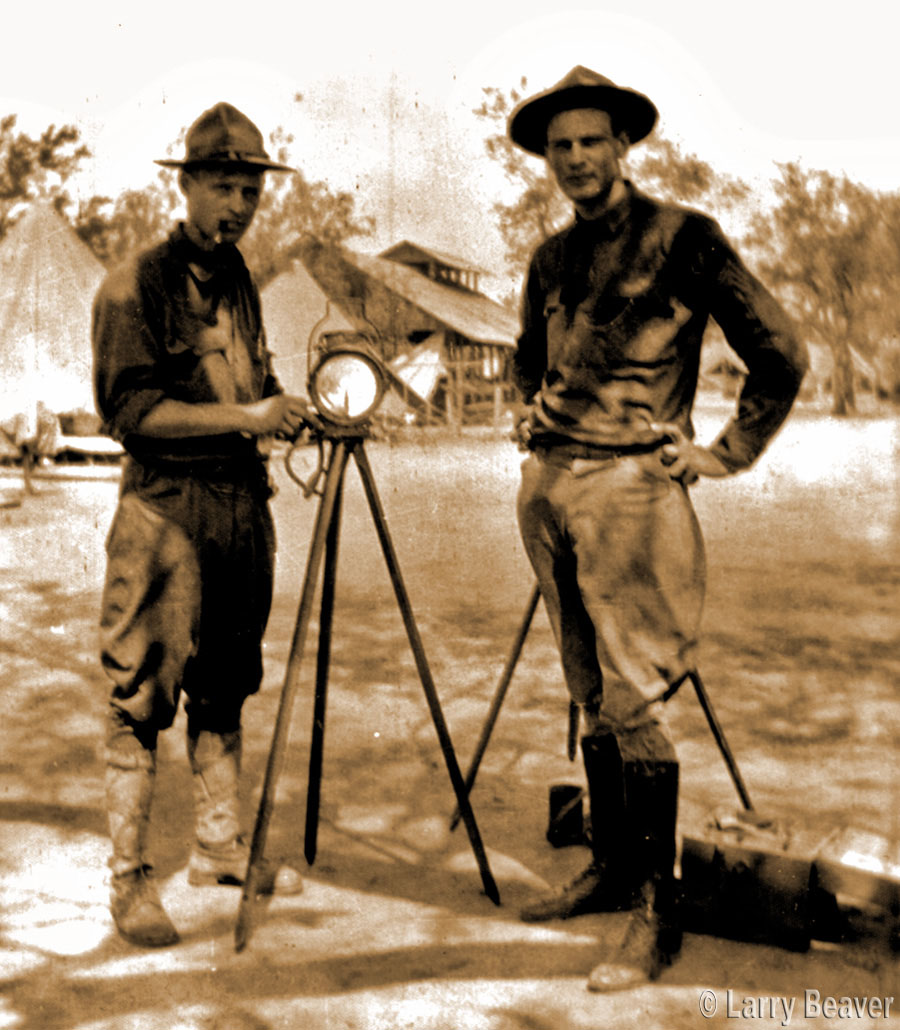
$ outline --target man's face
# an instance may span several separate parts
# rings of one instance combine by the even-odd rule
[[[263,174],[231,170],[201,169],[183,173],[180,184],[186,198],[189,229],[202,245],[213,246],[217,243],[237,243],[249,226],[260,202]]]
[[[613,185],[620,177],[619,159],[626,150],[624,137],[614,137],[609,113],[596,109],[575,109],[562,112],[553,117],[548,126],[545,157],[562,191],[581,209],[589,210],[601,208],[605,205]]]

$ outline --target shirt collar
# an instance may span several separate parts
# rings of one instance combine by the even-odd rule
[[[575,225],[583,231],[589,231],[592,235],[608,237],[614,237],[619,233],[629,216],[635,191],[630,181],[622,180],[625,190],[620,199],[608,208],[599,216],[593,219],[585,219],[576,212]]]
[[[211,275],[234,266],[242,260],[236,247],[232,244],[222,243],[210,250],[205,250],[192,241],[186,232],[184,222],[179,222],[169,238],[174,254],[186,264],[198,266]]]

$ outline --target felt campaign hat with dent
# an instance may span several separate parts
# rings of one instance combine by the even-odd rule
[[[652,131],[658,116],[657,108],[646,96],[634,90],[621,87],[598,73],[582,66],[576,66],[559,82],[549,89],[524,100],[513,110],[508,122],[508,133],[513,142],[529,152],[543,156],[546,144],[547,127],[553,117],[563,111],[586,108],[594,108],[610,113],[615,133],[624,133],[632,145],[644,138]]]
[[[228,166],[257,171],[294,171],[289,167],[271,160],[265,150],[262,134],[252,121],[238,109],[227,103],[220,102],[199,116],[186,133],[186,154],[183,160],[167,159],[155,160],[157,164],[167,167],[186,168],[200,166]]]

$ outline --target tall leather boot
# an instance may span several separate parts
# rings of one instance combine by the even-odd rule
[[[611,733],[582,736],[581,745],[590,802],[592,860],[586,869],[562,889],[539,897],[520,911],[520,918],[527,922],[562,919],[590,912],[610,912],[629,907],[633,895],[630,863],[626,850],[626,807],[622,760],[615,736]]]
[[[626,760],[623,770],[634,870],[640,884],[636,905],[631,912],[622,941],[614,954],[591,971],[587,987],[592,991],[603,992],[627,989],[654,979],[680,949],[682,936],[677,909],[677,886],[674,874],[679,766],[676,760]]]
[[[146,839],[155,777],[155,752],[133,747],[131,753],[107,752],[106,787],[108,822],[113,851],[109,864],[112,872],[110,910],[119,934],[131,943],[151,947],[172,945],[179,941],[179,935],[164,910],[151,874],[152,870],[145,860]]]
[[[239,778],[240,774],[241,744],[240,731],[222,734],[204,731],[187,736],[187,750],[193,777],[196,840],[189,861],[188,882],[195,886],[222,885],[243,886],[250,857],[250,847],[240,832]],[[302,879],[296,871],[286,866],[275,868],[265,862],[259,872],[260,893],[295,894],[302,890]]]

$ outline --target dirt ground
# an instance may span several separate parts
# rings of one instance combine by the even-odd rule
[[[280,1030],[288,1028],[383,1030],[544,1030],[723,1025],[900,1027],[900,959],[879,939],[815,945],[806,953],[688,933],[680,959],[653,985],[609,997],[587,993],[584,978],[622,931],[624,917],[596,915],[537,927],[517,921],[517,906],[543,885],[559,883],[583,866],[587,853],[581,846],[553,850],[545,840],[548,784],[583,779],[565,753],[567,704],[553,640],[539,608],[471,798],[503,904],[496,908],[484,895],[466,832],[447,828],[455,799],[356,473],[346,476],[318,853],[310,868],[302,855],[315,640],[313,624],[267,847],[304,870],[305,892],[259,905],[252,939],[239,955],[232,944],[238,892],[229,888],[190,888],[185,880],[192,814],[182,715],[163,739],[152,846],[165,902],[184,939],[175,949],[141,952],[119,940],[109,919],[100,737],[106,687],[96,662],[94,629],[103,574],[103,540],[115,504],[116,476],[102,470],[45,478],[21,507],[0,511],[0,649],[4,703],[0,732],[0,1030]],[[692,493],[705,532],[710,570],[701,670],[757,808],[789,823],[805,841],[847,825],[900,841],[898,562],[897,420],[881,418],[836,421],[800,410],[754,470],[731,480],[699,484]],[[459,762],[467,766],[533,583],[515,529],[514,504],[520,458],[512,444],[483,435],[366,445]],[[315,508],[277,468],[281,490],[274,502],[280,561],[263,690],[245,707],[246,816],[252,826],[293,626]],[[712,808],[736,808],[735,793],[695,699],[683,691],[671,703],[682,766],[681,831],[700,836]],[[811,990],[825,997],[896,998],[889,1017],[817,1013]],[[710,439],[725,413],[711,410],[698,419],[700,438]],[[795,1000],[789,1016],[777,998]]]

